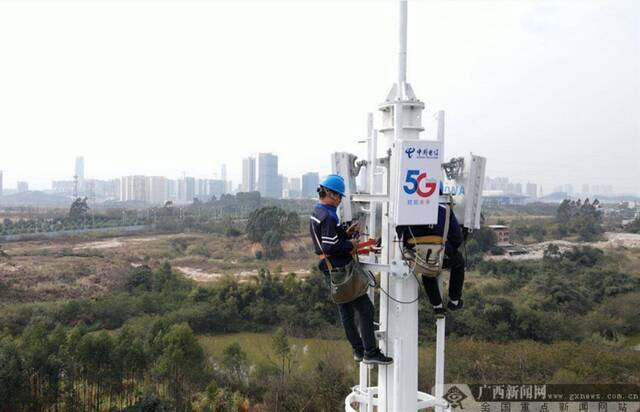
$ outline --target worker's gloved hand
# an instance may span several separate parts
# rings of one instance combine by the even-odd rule
[[[347,235],[351,236],[355,233],[356,233],[360,231],[360,226],[359,222],[356,221],[356,222],[352,224],[348,227],[346,231]]]

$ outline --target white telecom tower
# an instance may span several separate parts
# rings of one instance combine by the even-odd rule
[[[436,136],[430,140],[421,139],[423,102],[417,99],[406,78],[407,46],[407,0],[399,0],[399,34],[398,77],[386,99],[378,108],[381,115],[380,128],[374,129],[372,113],[368,115],[367,160],[356,163],[356,155],[342,152],[332,154],[333,172],[342,175],[346,181],[345,199],[341,206],[342,222],[366,217],[366,231],[371,238],[381,237],[380,252],[359,258],[365,269],[380,274],[380,287],[385,293],[380,295],[380,316],[376,336],[383,352],[394,359],[392,365],[378,365],[377,387],[372,385],[371,374],[373,366],[359,363],[359,383],[345,399],[345,411],[410,412],[430,408],[440,411],[450,410],[450,406],[443,398],[444,372],[445,323],[444,317],[437,318],[435,395],[418,390],[418,302],[421,285],[403,260],[395,229],[397,225],[437,224],[439,203],[452,203],[453,195],[462,203],[462,224],[471,229],[479,227],[481,191],[484,178],[485,158],[471,155],[468,159],[458,158],[443,166],[444,138],[444,112],[439,112]],[[356,177],[364,166],[366,172],[364,194],[356,190]],[[443,196],[438,193],[441,187],[445,188]],[[379,145],[378,132],[384,138]],[[446,172],[448,180],[442,174],[443,168]]]

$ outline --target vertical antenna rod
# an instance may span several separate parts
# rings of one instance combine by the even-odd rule
[[[404,88],[404,83],[406,83],[407,52],[407,0],[399,0],[399,44],[398,67],[398,87],[401,92]]]

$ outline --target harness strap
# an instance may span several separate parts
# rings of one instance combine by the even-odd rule
[[[425,236],[421,236],[413,237],[407,240],[407,243],[412,245],[427,244],[439,244],[443,243],[443,237],[441,236],[431,235],[427,235]]]
[[[317,235],[314,227],[313,226],[313,222],[312,220],[311,225],[312,225],[311,230],[317,243],[320,250],[321,250],[322,254],[320,255],[321,259],[325,261],[328,269],[330,270],[328,271],[333,271],[334,268],[329,259],[329,255],[327,255],[324,251],[321,243]]]
[[[445,208],[445,218],[443,236],[431,235],[420,236],[416,237],[412,234],[411,238],[407,240],[407,244],[416,245],[441,245],[441,247],[436,258],[438,263],[436,277],[440,276],[442,269],[448,233],[450,223],[451,205],[446,203]],[[414,270],[418,264],[418,260],[422,260],[418,255],[417,250],[413,257],[413,266],[412,270]],[[429,259],[433,251],[430,247],[425,257],[424,262],[425,265],[429,265]],[[402,252],[403,259],[407,260],[403,250]]]

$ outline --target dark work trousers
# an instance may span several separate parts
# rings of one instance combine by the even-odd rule
[[[463,255],[459,250],[455,250],[455,252],[451,252],[451,255],[446,254],[443,263],[443,269],[450,269],[449,290],[449,300],[456,300],[461,299],[465,273],[465,263]],[[433,306],[437,306],[443,303],[439,291],[437,278],[433,277],[428,277],[423,275],[422,278],[423,284],[429,300]]]
[[[346,335],[354,350],[369,355],[375,354],[377,347],[374,332],[374,306],[366,293],[364,295],[350,302],[342,304],[338,304],[339,313]],[[355,321],[355,312],[359,313],[359,320],[360,334],[358,331]]]

